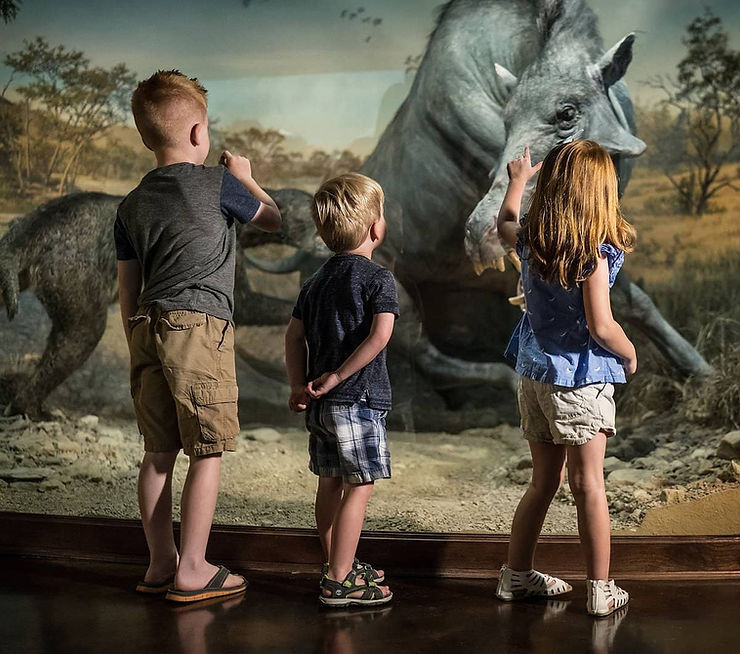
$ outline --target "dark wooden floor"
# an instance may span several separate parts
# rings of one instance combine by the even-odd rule
[[[701,654],[740,651],[740,581],[625,582],[633,598],[625,614],[598,620],[586,616],[584,583],[573,581],[575,590],[566,600],[503,604],[494,599],[492,582],[475,580],[389,578],[396,596],[390,606],[378,610],[324,611],[317,604],[317,578],[249,574],[251,585],[243,598],[220,603],[175,607],[160,599],[141,598],[132,591],[140,569],[127,565],[3,558],[3,571],[0,575],[0,652],[11,654],[62,653],[77,654],[158,653],[209,654],[236,652],[242,654],[324,652],[333,654],[454,652],[558,653]]]

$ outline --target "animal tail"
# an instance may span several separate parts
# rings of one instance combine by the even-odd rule
[[[13,319],[17,313],[18,309],[18,300],[20,291],[19,286],[19,274],[17,262],[14,256],[9,253],[5,244],[0,239],[0,292],[6,308],[7,315],[9,320]]]

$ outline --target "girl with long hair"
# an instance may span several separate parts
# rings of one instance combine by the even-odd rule
[[[533,465],[532,480],[518,506],[513,520],[507,563],[502,567],[496,595],[506,601],[532,596],[555,596],[572,590],[566,582],[533,569],[534,552],[546,513],[568,467],[568,480],[577,506],[579,535],[586,561],[587,577],[587,612],[601,617],[627,604],[630,595],[609,578],[610,522],[602,469],[607,437],[615,434],[614,383],[624,383],[637,369],[635,348],[611,314],[609,292],[626,254],[632,250],[636,232],[620,213],[616,172],[608,153],[594,141],[580,140],[556,146],[540,164],[532,166],[529,151],[508,165],[510,182],[496,223],[500,238],[509,248],[516,249],[520,259],[526,308],[505,352],[521,376],[518,397],[523,434],[529,443]],[[528,213],[520,222],[520,209],[525,184],[539,170],[539,175]]]

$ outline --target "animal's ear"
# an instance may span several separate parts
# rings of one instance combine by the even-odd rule
[[[518,79],[515,75],[502,65],[495,63],[494,68],[497,77],[500,82],[503,89],[509,96],[518,83]]]
[[[632,59],[632,48],[635,38],[634,32],[627,35],[605,53],[602,56],[595,65],[597,75],[603,80],[604,88],[608,88],[623,77]]]
[[[635,131],[630,125],[624,110],[623,105],[626,97],[626,102],[631,105],[626,87],[626,85],[622,79],[607,88],[607,95],[615,115],[623,128],[631,132]]]

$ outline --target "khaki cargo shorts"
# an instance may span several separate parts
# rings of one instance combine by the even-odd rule
[[[146,307],[129,319],[131,330],[131,390],[139,429],[144,438],[145,450],[149,452],[166,452],[182,449],[186,455],[199,456],[226,451],[235,451],[239,426],[237,408],[238,390],[236,380],[234,350],[234,331],[231,323],[204,313],[184,310],[162,312],[154,307]]]
[[[521,376],[518,391],[518,400],[524,437],[529,441],[548,442],[560,445],[582,445],[589,441],[601,430],[609,436],[615,435],[615,419],[614,386],[610,383],[598,383],[576,388],[564,387],[540,382]]]

